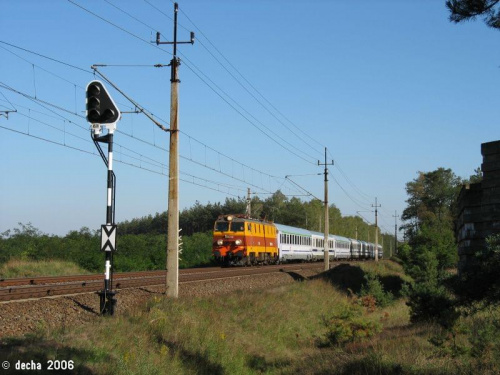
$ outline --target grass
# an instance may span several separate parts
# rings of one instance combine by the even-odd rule
[[[444,334],[439,327],[429,324],[410,325],[408,308],[401,298],[389,306],[370,313],[345,291],[350,288],[347,277],[343,277],[341,286],[337,286],[338,274],[333,270],[323,277],[263,291],[242,291],[220,296],[198,297],[184,297],[177,300],[154,297],[145,305],[120,317],[100,319],[92,324],[56,331],[40,330],[37,335],[4,340],[0,347],[0,357],[13,361],[35,358],[47,359],[54,358],[75,360],[77,374],[329,374],[465,374],[473,373],[493,374],[500,369],[497,356],[500,345],[490,337],[494,332],[485,330],[486,323],[491,316],[468,318],[464,325],[470,324],[470,332],[459,333],[459,341],[466,344],[470,335],[489,337],[493,342],[483,345],[483,353],[455,355],[446,354],[444,349],[433,344],[431,339]],[[371,337],[324,345],[330,316],[355,316],[353,322],[360,321],[375,324],[381,328]],[[359,268],[343,269],[342,276],[349,272],[356,276],[352,281],[357,283],[359,269],[373,272],[373,266],[362,264]],[[391,264],[376,266],[386,276],[395,276],[400,271]]]
[[[70,275],[86,274],[90,273],[71,262],[56,260],[40,261],[26,260],[13,258],[11,259],[0,267],[0,278],[34,277],[41,276],[59,276]]]

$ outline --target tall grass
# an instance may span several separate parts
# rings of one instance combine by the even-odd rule
[[[66,261],[54,260],[39,261],[19,259],[20,258],[11,258],[8,262],[3,264],[0,268],[0,278],[32,277],[41,276],[58,276],[69,275],[88,274],[89,272],[71,262]]]
[[[496,358],[499,347],[493,336],[496,330],[485,330],[485,320],[472,320],[470,333],[490,341],[482,343],[481,352],[475,353],[477,359],[469,355],[456,356],[448,355],[435,345],[432,339],[444,333],[438,326],[429,324],[410,324],[408,307],[401,298],[383,309],[379,308],[372,312],[356,303],[356,299],[336,287],[328,277],[263,290],[241,291],[226,295],[202,297],[182,297],[176,300],[155,296],[144,306],[121,316],[97,319],[93,324],[57,331],[48,331],[37,337],[8,342],[0,351],[4,360],[42,358],[74,359],[78,366],[75,373],[114,374],[339,374],[460,374],[478,373],[494,374],[500,367]],[[330,341],[331,345],[323,345],[333,330],[331,324],[345,325],[337,320],[344,317],[355,334],[344,340]],[[465,330],[458,339],[465,345],[471,336]],[[375,327],[374,332],[360,332]]]

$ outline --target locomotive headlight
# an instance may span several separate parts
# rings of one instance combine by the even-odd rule
[[[217,241],[217,245],[222,246],[223,245],[223,241],[224,240],[220,239]]]
[[[236,239],[238,240],[235,240],[235,245],[237,245],[238,246],[242,244],[242,241],[240,239]]]

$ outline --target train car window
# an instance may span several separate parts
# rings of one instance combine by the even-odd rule
[[[251,231],[251,225],[249,222],[247,226],[248,231]]]
[[[231,230],[235,232],[245,231],[244,230],[244,223],[242,222],[232,222],[231,226]]]
[[[227,222],[217,222],[215,228],[216,231],[228,231],[229,227],[229,223]]]

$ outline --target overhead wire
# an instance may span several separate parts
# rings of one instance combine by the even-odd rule
[[[17,49],[22,50],[31,54],[33,54],[38,56],[69,67],[88,73],[92,74],[92,71],[84,69],[80,67],[61,61],[57,59],[52,58],[36,52],[20,47],[4,41],[0,40],[0,43],[4,44]]]
[[[194,22],[190,18],[182,8],[179,9],[183,14],[195,28],[225,60],[263,99],[285,118],[285,116],[274,107],[240,72],[220,51]],[[360,196],[364,201],[365,197],[371,198],[370,196],[362,192],[349,178],[339,165],[336,166],[346,180]],[[243,88],[248,92],[248,90],[220,61],[198,38],[198,41],[210,54]],[[335,181],[352,201],[354,201],[359,207],[360,205],[359,201],[351,197],[340,184],[336,179]],[[159,11],[164,15],[168,17],[166,14],[146,0],[145,1]],[[262,104],[253,94],[251,94],[259,103],[269,111],[269,109]],[[308,138],[313,139],[307,133],[303,132]],[[316,151],[317,150],[306,142],[306,144]],[[297,129],[302,130],[293,123],[292,123]],[[290,128],[289,130],[295,135],[296,135]],[[181,25],[184,29],[188,30],[187,28]],[[280,120],[279,122],[284,125]],[[318,142],[319,145],[322,145]]]
[[[73,1],[69,0],[67,0],[71,3],[88,12],[93,15],[110,24],[116,27],[130,35],[135,37],[139,39],[144,42],[148,43],[148,45],[152,45],[151,44],[142,38],[141,38],[125,29],[101,17],[93,12],[92,12],[78,4]],[[79,68],[71,65],[72,64],[67,64],[60,61],[60,60],[49,58],[49,57],[38,54],[36,54],[54,61],[56,61],[72,67]],[[237,112],[249,121],[249,119],[247,118],[236,109]],[[201,79],[198,74],[191,68],[191,69],[196,76],[197,74],[200,79]],[[107,1],[109,4],[120,10],[121,10],[114,5]],[[290,151],[291,151],[284,146],[280,144],[281,146]],[[292,151],[295,155],[300,157],[300,155],[298,155]],[[168,53],[169,52],[159,48],[163,51]],[[135,18],[138,22],[142,22],[136,18]],[[152,28],[148,25],[144,24],[146,26],[150,28]],[[210,84],[209,86],[202,78],[202,82],[203,80],[210,88]],[[220,96],[219,93],[218,93],[214,90],[219,96]],[[130,14],[126,13],[130,16],[133,17]],[[204,37],[208,40],[209,40],[206,36]],[[61,109],[56,106],[55,107],[59,109]],[[4,44],[11,45],[7,43],[6,43]],[[26,50],[22,48],[21,48],[19,49]],[[222,96],[220,97],[223,99],[224,99]],[[199,68],[197,68],[200,72]],[[216,87],[220,88],[216,85]],[[49,105],[51,104],[45,103]],[[67,111],[70,113],[72,112]],[[308,160],[303,159],[306,161]],[[14,47],[18,48],[15,46],[14,46]],[[210,40],[209,42],[211,43]],[[82,70],[84,69],[79,69]],[[211,88],[213,89],[212,86]],[[13,46],[12,44],[11,46]],[[86,72],[88,72],[87,70]],[[229,102],[228,104],[230,104]],[[260,173],[262,173],[261,171]],[[194,26],[194,23],[193,24]],[[196,28],[196,25],[195,26]],[[193,65],[194,67],[194,64]],[[213,84],[213,81],[212,82]]]
[[[47,138],[32,134],[24,132],[14,129],[0,125],[0,128],[16,133],[23,135],[53,144],[61,146],[78,151],[88,154],[98,156],[96,152],[92,152],[81,148],[69,145],[65,143],[58,142]],[[115,159],[116,162],[131,166],[137,168],[142,169],[146,171],[158,174],[168,177],[168,175],[163,172],[159,172],[136,164],[130,163],[121,159]],[[238,197],[238,196],[228,191],[224,191],[217,189],[211,187],[185,179],[180,178],[179,180],[184,182],[206,188],[223,193],[229,195],[233,196]],[[183,174],[198,180],[209,182],[230,189],[234,189],[234,186],[225,186],[225,184],[218,182],[214,182],[210,180],[198,177],[187,173],[183,173]],[[62,130],[49,124],[42,122],[38,120],[34,119],[36,121],[44,125],[49,126],[62,132]],[[246,190],[243,188],[238,188],[238,190],[242,191]],[[92,143],[87,138],[88,143]],[[134,158],[130,155],[125,156]],[[139,160],[138,157],[134,159]],[[117,146],[121,146],[118,143]],[[79,138],[81,137],[75,136]]]
[[[367,209],[367,207],[362,205],[359,201],[353,198],[344,188],[338,181],[333,174],[330,174],[332,179],[334,180],[334,181],[340,188],[349,199],[359,207],[363,209]]]
[[[229,65],[233,70],[237,72],[254,91],[258,94],[277,112],[286,119],[286,117],[266,98],[248,80],[224,55],[195,23],[191,19],[181,6],[179,9],[188,20],[195,28],[208,42]],[[299,136],[285,124],[273,113],[244,86],[239,79],[235,77],[219,59],[198,39],[198,41],[207,51],[231,76],[242,87],[264,108],[279,122],[293,134],[297,137],[309,147],[315,151],[319,152],[316,148],[312,146],[301,137]],[[311,139],[310,135],[305,132],[299,127],[288,120],[292,125],[304,135]],[[149,4],[166,16],[166,14],[155,7],[152,4],[145,0]],[[186,27],[179,23],[180,26],[189,31]],[[318,141],[317,143],[322,146]]]
[[[83,119],[86,118],[82,115],[74,114],[73,112],[49,102],[40,99],[36,99],[28,94],[22,92],[0,82],[0,88],[5,88],[10,90],[20,95],[33,101],[67,121],[77,126],[86,131],[86,128],[58,114],[50,109],[46,108],[43,104],[45,104]],[[206,168],[217,172],[221,174],[239,181],[249,184],[254,187],[261,189],[266,190],[263,186],[259,186],[242,179],[216,169],[205,164],[188,157],[181,155],[179,156],[184,159]],[[168,150],[134,136],[126,133],[127,132],[119,131],[123,134],[135,139],[137,139],[144,143],[148,144],[164,151],[168,153]],[[230,159],[236,162],[247,168],[251,168],[252,170],[259,173],[264,174],[272,178],[278,178],[278,177],[267,174],[264,172],[259,171],[235,160],[231,158]]]
[[[184,63],[194,74],[235,111],[263,134],[286,150],[305,161],[314,165],[314,163],[306,159],[292,150],[283,145],[260,128],[232,104],[195,71],[195,68],[200,73],[230,99],[251,117],[269,131],[273,133],[279,139],[293,147],[291,144],[290,144],[280,136],[263,124],[247,111],[226,93],[200,69],[185,56],[179,52],[188,63]],[[84,10],[90,14],[113,26],[151,46],[153,45],[144,39],[134,34],[122,27],[89,10],[72,0],[66,0],[69,2]],[[167,53],[172,54],[162,48],[154,46]],[[192,67],[189,66],[190,63]]]
[[[4,47],[0,46],[1,48],[29,64],[34,66],[43,71],[68,83],[72,85],[76,88],[83,90],[85,90],[85,88],[76,83],[65,78],[25,58]],[[85,72],[89,74],[93,74],[93,71],[88,71],[84,69],[54,58],[44,55],[38,53],[34,51],[15,45],[1,41],[0,42],[8,45],[11,47],[16,48],[28,53],[43,57],[43,58],[48,59],[52,61],[55,61],[66,66]],[[124,106],[128,108],[124,103],[118,102],[117,103]]]

